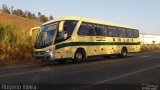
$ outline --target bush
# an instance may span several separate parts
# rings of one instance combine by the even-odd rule
[[[15,25],[5,24],[0,24],[0,44],[6,44],[11,43],[9,44],[14,43],[12,44],[16,43],[17,39],[17,36],[15,32],[16,26]]]
[[[29,31],[23,33],[23,30],[18,32],[17,31],[16,25],[12,24],[0,24],[0,66],[7,63],[7,64],[9,63],[10,64],[14,63],[18,61],[18,62],[22,62],[22,61],[26,63],[26,61],[30,63],[34,62],[34,60],[32,56],[33,45],[35,44],[30,44],[34,42],[31,42],[31,37],[29,37]]]

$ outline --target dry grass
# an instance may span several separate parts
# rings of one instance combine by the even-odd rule
[[[149,44],[147,45],[143,45],[141,46],[142,52],[149,52],[160,51],[160,45],[159,44],[155,45],[157,44]]]
[[[18,63],[31,63],[35,61],[32,57],[32,54],[33,46],[35,42],[35,37],[33,38],[29,37],[29,33],[30,29],[36,26],[38,26],[42,23],[32,20],[31,20],[24,18],[16,16],[5,14],[0,14],[0,66],[11,65],[16,65]],[[33,35],[36,36],[36,33]]]
[[[27,30],[33,27],[41,24],[41,23],[34,20],[32,20],[25,18],[17,16],[7,14],[3,13],[4,14],[0,14],[0,23],[4,23],[13,24],[13,23],[17,25],[17,27],[18,25],[20,29],[26,30],[29,31]]]
[[[30,42],[26,42],[27,38],[28,40],[29,34],[29,30],[34,27],[39,26],[41,23],[34,20],[29,20],[29,19],[16,16],[12,15],[4,14],[0,14],[0,23],[7,24],[15,25],[16,29],[16,31],[15,31],[17,35],[17,38],[20,40],[16,43],[21,44],[30,44]]]

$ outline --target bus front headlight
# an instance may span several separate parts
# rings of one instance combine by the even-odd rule
[[[49,55],[47,59],[54,60],[54,55],[55,49],[50,49],[46,51]]]
[[[45,52],[49,53],[53,51],[53,49],[49,49]]]

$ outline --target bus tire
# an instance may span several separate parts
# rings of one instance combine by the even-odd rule
[[[127,49],[125,46],[124,49],[123,47],[119,56],[120,57],[122,58],[127,57],[128,54]]]
[[[106,59],[111,58],[111,55],[104,55],[103,57]]]
[[[66,62],[66,60],[61,60],[57,61],[59,64],[65,64]]]
[[[80,49],[76,51],[74,57],[73,62],[75,63],[79,63],[83,61],[85,57],[85,51]]]

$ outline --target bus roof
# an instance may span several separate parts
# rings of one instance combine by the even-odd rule
[[[105,25],[114,26],[126,28],[134,29],[139,30],[136,28],[124,25],[118,24],[113,23],[99,20],[88,18],[81,17],[75,16],[69,16],[67,17],[63,17],[52,20],[51,20],[47,22],[42,24],[43,25],[47,24],[58,21],[67,20],[74,20],[87,22],[92,23]]]

